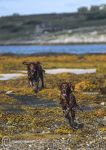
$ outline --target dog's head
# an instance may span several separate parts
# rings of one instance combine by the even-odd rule
[[[68,82],[68,85],[71,91],[74,91],[75,87],[74,86],[72,83],[73,82]]]
[[[62,94],[63,93],[65,96],[65,93],[66,95],[69,90],[69,86],[67,82],[62,82],[64,83],[61,83],[59,87]]]
[[[61,83],[59,87],[61,92],[62,93],[66,94],[71,92],[74,91],[74,87],[71,82],[65,82]]]
[[[41,65],[41,62],[37,61],[36,63],[39,65]]]
[[[35,68],[35,66],[32,62],[29,67],[30,67],[30,70],[34,70]]]

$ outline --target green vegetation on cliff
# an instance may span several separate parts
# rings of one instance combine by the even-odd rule
[[[98,35],[105,34],[105,31],[104,31],[106,23],[106,6],[104,5],[105,6],[101,9],[93,6],[92,5],[91,10],[88,11],[88,9],[83,7],[78,10],[78,12],[73,13],[53,14],[32,15],[26,16],[15,15],[6,17],[1,17],[0,20],[0,44],[9,40],[17,40],[16,44],[17,43],[21,41],[35,40],[35,43],[39,43],[39,39],[43,41],[45,36],[46,36],[46,41],[51,40],[49,39],[54,40],[57,38],[55,36],[63,34],[72,34],[68,36],[71,36],[76,33],[78,34],[81,30],[81,33],[87,33],[95,31],[95,30],[99,32]],[[50,36],[52,35],[55,37],[54,38]],[[100,32],[99,30],[100,28]]]

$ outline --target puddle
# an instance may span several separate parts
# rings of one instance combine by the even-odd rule
[[[49,74],[54,74],[67,73],[71,73],[79,75],[80,74],[87,74],[96,73],[96,69],[69,69],[63,68],[60,68],[56,69],[46,69],[46,73]],[[3,81],[7,80],[14,79],[24,76],[26,76],[24,75],[28,72],[24,71],[17,71],[18,73],[4,74],[0,74],[0,80]]]
[[[56,107],[57,105],[58,104],[54,101],[43,100],[38,98],[34,96],[24,95],[9,94],[8,95],[8,96],[16,100],[17,102],[15,105],[17,105],[22,106],[22,105],[26,106],[39,107]],[[11,106],[15,106],[14,105],[13,103]]]
[[[81,108],[84,112],[85,111],[89,112],[94,110],[94,107],[92,106],[81,106]]]

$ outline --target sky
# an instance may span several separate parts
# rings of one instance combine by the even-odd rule
[[[15,13],[18,13],[22,15],[33,14],[37,14],[50,13],[54,13],[69,12],[73,12],[77,11],[78,8],[83,6],[87,6],[90,7],[92,5],[97,5],[106,4],[106,0],[0,0],[0,16],[4,16],[11,15]]]

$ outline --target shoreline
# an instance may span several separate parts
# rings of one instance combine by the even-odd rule
[[[106,42],[78,42],[72,43],[74,42],[66,43],[47,43],[49,42],[45,43],[32,43],[28,42],[30,43],[26,43],[22,42],[24,43],[0,43],[0,46],[58,46],[62,45],[60,46],[69,45],[100,45],[104,44],[105,46]]]
[[[1,53],[0,56],[15,56],[22,57],[26,56],[24,57],[30,56],[28,57],[35,56],[42,56],[40,57],[47,56],[64,56],[62,55],[69,56],[89,56],[96,55],[94,56],[101,55],[106,55],[106,53],[87,53],[79,54],[75,54],[71,53],[73,54],[67,53],[41,53],[27,54],[22,54],[8,53]]]
[[[47,53],[46,52],[44,53],[40,52],[42,53],[37,53],[27,54],[23,54],[19,53],[21,54],[13,53],[0,53],[0,56],[15,56],[22,57],[26,56],[24,57],[31,56],[29,57],[34,56],[64,56],[62,55],[69,56],[88,56],[97,55],[95,56],[100,55],[106,55],[106,53],[85,53],[81,54],[73,53],[58,53],[54,52],[53,54],[53,52]]]

